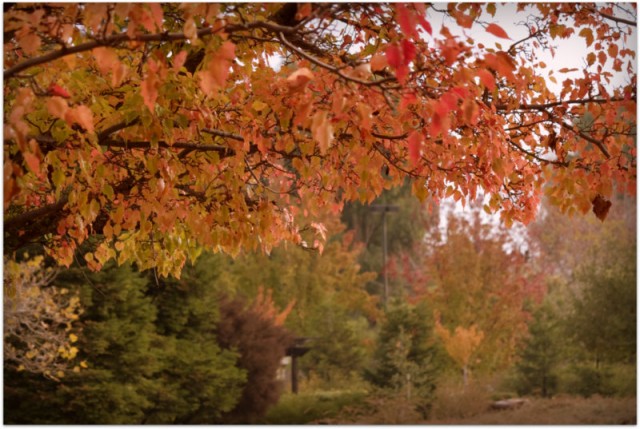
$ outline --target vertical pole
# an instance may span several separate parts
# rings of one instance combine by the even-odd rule
[[[297,358],[295,354],[296,353],[292,353],[291,370],[291,383],[292,393],[297,394],[298,392],[297,368]]]
[[[382,211],[383,223],[383,264],[384,286],[384,292],[383,301],[385,312],[387,308],[388,294],[388,284],[387,261],[387,231],[386,212],[387,214],[386,208]]]

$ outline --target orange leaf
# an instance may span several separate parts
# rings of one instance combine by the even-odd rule
[[[101,47],[93,49],[92,53],[96,61],[96,64],[100,73],[104,75],[111,71],[120,64],[118,57],[115,51],[111,48]]]
[[[187,57],[187,52],[183,50],[184,51],[182,51],[176,55],[173,61],[173,71],[178,72],[185,62]]]
[[[312,71],[305,67],[303,67],[290,74],[287,79],[287,83],[291,92],[296,92],[303,91],[306,87],[308,83],[312,80],[314,76]]]
[[[23,35],[18,35],[18,41],[24,52],[28,55],[35,55],[38,51],[41,46],[41,38],[37,34],[30,32]]]
[[[313,118],[311,127],[314,140],[319,144],[320,151],[324,155],[333,142],[333,131],[330,123],[327,117],[327,111],[317,111]]]
[[[47,101],[47,109],[50,114],[55,117],[62,119],[64,119],[66,113],[68,109],[68,105],[66,101],[62,98],[58,96],[52,96]]]
[[[149,3],[148,5],[151,11],[152,16],[158,29],[162,29],[163,19],[163,11],[161,6],[157,3]]]
[[[371,71],[375,72],[383,69],[388,66],[388,64],[386,56],[380,53],[376,53],[372,58],[370,63]]]
[[[151,72],[141,84],[141,94],[143,98],[145,104],[152,113],[155,112],[155,103],[158,96],[158,84],[156,75]]]
[[[236,59],[235,50],[235,46],[232,42],[228,40],[224,42],[216,53],[216,57],[221,60],[232,61]]]
[[[408,138],[408,146],[409,158],[410,162],[413,167],[417,166],[420,160],[421,154],[421,146],[423,141],[421,133],[417,131],[413,131]]]
[[[594,41],[593,31],[589,28],[585,28],[580,31],[579,36],[584,37],[586,40],[587,47],[591,46],[591,45]]]
[[[74,108],[76,122],[86,130],[91,133],[94,133],[94,123],[93,114],[90,108],[84,105],[81,105]]]
[[[306,18],[310,15],[312,11],[312,7],[310,3],[305,3],[301,4],[298,4],[297,7],[296,20],[300,21]]]
[[[197,39],[197,28],[194,20],[193,17],[189,17],[185,22],[183,31],[186,37],[193,42]]]
[[[38,174],[40,171],[40,159],[35,155],[29,152],[25,152],[23,155],[26,163],[30,170],[34,173]]]
[[[503,28],[497,25],[492,23],[493,24],[488,24],[486,28],[486,31],[492,34],[497,37],[501,38],[510,39],[510,38]]]

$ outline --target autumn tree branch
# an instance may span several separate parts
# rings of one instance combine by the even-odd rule
[[[179,41],[189,39],[184,33],[170,33],[166,32],[157,34],[147,34],[131,37],[125,33],[115,35],[101,39],[95,40],[70,47],[66,46],[58,50],[53,51],[41,56],[28,59],[4,71],[3,75],[5,80],[15,77],[15,75],[29,68],[57,60],[63,57],[74,54],[91,50],[98,47],[107,46],[117,46],[123,43],[133,41],[145,43],[152,42],[158,42]],[[294,32],[295,28],[276,24],[271,22],[263,21],[257,21],[250,23],[228,25],[222,29],[227,33],[250,30],[256,28],[263,28],[279,34],[284,34]],[[214,30],[211,26],[197,31],[197,35],[199,38],[213,34],[220,30]]]
[[[223,146],[202,144],[195,142],[177,142],[170,144],[164,141],[161,141],[154,143],[147,141],[128,141],[112,140],[111,139],[100,142],[101,145],[111,147],[119,147],[127,149],[150,149],[157,145],[157,147],[171,149],[187,149],[191,151],[208,152],[218,152],[224,157],[232,156],[236,153],[233,149]]]
[[[345,74],[336,67],[325,63],[300,49],[291,43],[284,37],[284,33],[280,32],[278,36],[280,40],[286,47],[294,52],[298,55],[314,64],[331,72],[337,75],[343,79],[349,81],[365,86],[379,86],[387,82],[397,80],[393,77],[389,77],[374,81],[368,81],[352,77]]]

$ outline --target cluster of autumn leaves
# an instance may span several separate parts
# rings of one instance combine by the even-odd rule
[[[178,275],[186,259],[197,257],[199,246],[236,254],[243,248],[269,250],[281,241],[310,244],[321,237],[311,218],[327,210],[340,211],[345,201],[370,202],[383,191],[411,179],[416,197],[453,198],[457,201],[487,194],[486,212],[500,212],[505,224],[534,219],[543,190],[567,212],[594,210],[603,220],[614,188],[631,191],[635,184],[635,147],[631,130],[636,116],[632,85],[607,89],[609,59],[618,72],[636,53],[619,45],[631,34],[609,5],[517,5],[519,12],[537,14],[526,39],[514,41],[497,22],[496,4],[449,4],[440,9],[419,4],[365,5],[347,8],[338,4],[300,5],[291,23],[275,19],[283,5],[143,4],[77,4],[53,6],[16,6],[5,12],[5,191],[5,240],[14,250],[35,241],[66,266],[89,236],[97,239],[81,253],[95,270],[110,259],[134,261],[144,267],[158,267],[162,275]],[[548,89],[538,52],[555,40],[572,36],[571,20],[581,27],[577,33],[592,47],[583,77],[565,79],[559,96]],[[487,33],[512,46],[491,48],[456,33],[481,25]],[[434,13],[454,20],[460,31],[443,26],[438,37],[429,22]],[[284,59],[279,71],[268,64],[274,55]],[[184,66],[200,54],[202,60],[192,72]]]

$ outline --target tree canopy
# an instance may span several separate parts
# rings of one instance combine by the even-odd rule
[[[346,201],[370,202],[383,191],[410,179],[415,196],[458,199],[487,194],[486,211],[500,212],[505,224],[532,220],[544,191],[566,212],[593,212],[604,220],[614,189],[635,193],[636,165],[635,139],[636,93],[635,50],[629,45],[636,28],[636,4],[551,3],[518,4],[514,18],[525,30],[523,38],[508,34],[495,4],[277,4],[161,4],[16,4],[4,12],[4,249],[12,251],[37,241],[61,264],[70,265],[79,245],[90,242],[83,258],[96,270],[110,259],[135,261],[141,269],[156,267],[161,275],[178,275],[187,258],[195,258],[202,247],[235,254],[243,248],[269,250],[284,239],[307,247],[320,247],[325,230],[313,217],[324,210],[340,211]],[[554,42],[571,37],[584,40],[584,61],[580,70],[549,70],[541,56],[554,53]],[[481,43],[471,35],[484,32],[498,44]],[[628,75],[626,83],[613,79],[616,72]]]

